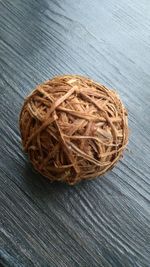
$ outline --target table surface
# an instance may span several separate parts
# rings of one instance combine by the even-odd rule
[[[93,0],[77,1],[63,0],[0,0],[0,184],[1,188],[0,197],[1,216],[0,249],[0,266],[28,267],[32,266],[41,267],[92,267],[97,266],[112,267],[150,267],[150,261],[150,0],[144,0]],[[36,85],[56,75],[69,73],[84,75],[117,90],[128,110],[129,116],[130,138],[128,148],[123,158],[114,169],[102,177],[94,180],[84,182],[72,187],[59,183],[51,183],[46,179],[34,172],[22,150],[18,122],[19,113],[24,99]]]

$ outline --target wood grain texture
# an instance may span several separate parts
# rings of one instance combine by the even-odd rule
[[[94,266],[133,267],[150,267],[150,120],[150,24],[150,2],[146,0],[107,0],[84,1],[56,0],[0,0],[0,183],[1,187],[0,198],[1,215],[0,220],[0,266],[27,267],[33,266],[40,267],[90,267]],[[131,130],[129,146],[123,160],[111,171],[100,179],[84,182],[73,187],[56,183],[52,184],[32,170],[26,157],[22,152],[18,123],[19,113],[25,96],[33,89],[35,85],[56,75],[67,73],[85,75],[112,88],[116,88],[129,111],[129,125]]]

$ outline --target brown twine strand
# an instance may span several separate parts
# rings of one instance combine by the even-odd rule
[[[67,75],[68,76],[59,76],[40,85],[28,96],[24,103],[20,116],[20,128],[23,146],[36,170],[51,180],[64,181],[70,184],[75,184],[81,180],[95,177],[104,174],[107,170],[111,169],[121,156],[128,140],[128,132],[127,113],[118,95],[113,91],[108,89],[104,86],[84,77]]]

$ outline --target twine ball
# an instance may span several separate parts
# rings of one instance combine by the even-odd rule
[[[26,99],[22,108],[20,116],[20,128],[23,146],[29,157],[35,169],[43,175],[53,181],[62,181],[70,184],[74,184],[84,179],[92,178],[104,174],[107,170],[111,169],[121,156],[128,140],[128,131],[127,112],[122,103],[118,95],[115,91],[109,89],[102,85],[84,77],[73,75],[66,75],[53,78],[38,86],[35,89]]]

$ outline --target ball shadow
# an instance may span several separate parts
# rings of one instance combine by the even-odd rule
[[[82,181],[79,183],[73,186],[68,185],[64,183],[58,182],[52,182],[43,176],[33,169],[32,165],[27,161],[26,160],[25,166],[23,171],[24,181],[23,179],[24,186],[28,192],[28,193],[33,200],[48,201],[61,200],[67,198],[71,193],[72,195],[76,193],[76,189],[81,189],[84,187],[89,186],[90,181]]]

